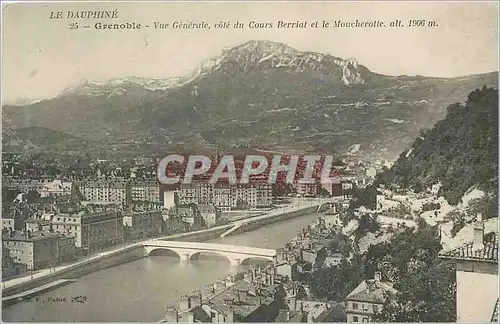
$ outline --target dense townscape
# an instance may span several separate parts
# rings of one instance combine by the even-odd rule
[[[4,278],[26,271],[38,270],[125,242],[209,228],[249,216],[270,212],[277,201],[277,186],[263,182],[253,182],[249,184],[233,185],[226,183],[211,184],[203,181],[163,188],[154,177],[154,172],[139,164],[144,160],[139,158],[126,177],[121,167],[101,159],[90,165],[84,177],[58,165],[57,174],[48,174],[47,169],[37,164],[26,167],[19,161],[19,155],[4,159],[3,204]],[[347,179],[343,183],[327,184],[324,188],[318,184],[294,184],[281,188],[281,205],[286,204],[286,197],[316,197],[319,192],[325,195],[349,196],[356,182],[369,180],[364,174],[365,169],[352,161],[343,167]],[[39,175],[25,178],[19,176],[29,172]],[[224,217],[221,212],[236,211]],[[42,253],[27,253],[33,249]]]

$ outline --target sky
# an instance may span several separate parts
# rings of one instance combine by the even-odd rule
[[[494,2],[473,3],[469,2],[339,2],[321,3],[317,2],[203,3],[101,3],[17,3],[3,4],[2,21],[2,94],[4,102],[21,98],[41,99],[55,96],[68,87],[75,86],[83,80],[99,81],[114,78],[133,76],[163,78],[186,75],[205,59],[219,55],[223,49],[235,46],[250,40],[265,40],[282,42],[298,50],[324,53],[343,58],[353,58],[373,71],[390,75],[421,75],[443,77],[450,77],[498,71],[498,4]],[[266,22],[289,21],[350,21],[355,20],[383,20],[386,24],[399,19],[406,25],[410,19],[435,20],[438,24],[437,28],[364,28],[252,29],[247,27],[250,21]],[[50,20],[52,11],[69,11],[118,9],[118,19],[70,19]],[[212,24],[211,30],[163,29],[152,29],[154,21],[171,24],[175,21],[205,21]],[[92,27],[97,22],[134,22],[152,26],[139,30],[97,30]],[[244,29],[215,29],[213,25],[219,21],[244,22]],[[68,25],[73,22],[90,25],[91,28],[70,30]]]

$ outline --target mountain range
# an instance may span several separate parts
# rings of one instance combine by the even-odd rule
[[[77,87],[67,89],[54,98],[25,105],[3,105],[4,150],[12,150],[11,143],[22,129],[25,138],[27,126],[57,131],[83,140],[129,151],[153,149],[169,150],[176,147],[203,148],[248,148],[294,152],[346,152],[351,145],[360,144],[359,154],[370,155],[392,159],[412,143],[422,129],[428,129],[445,116],[447,105],[464,100],[469,92],[484,85],[497,87],[497,72],[456,78],[440,78],[417,76],[389,76],[373,72],[353,59],[343,59],[327,54],[299,51],[281,43],[266,41],[250,41],[239,46],[222,51],[221,55],[204,61],[188,75],[176,78],[154,79],[131,77],[98,82],[84,81]],[[62,149],[47,136],[47,143],[39,143],[45,149]],[[88,150],[89,146],[83,145],[81,150]]]

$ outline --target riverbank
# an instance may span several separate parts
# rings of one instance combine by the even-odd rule
[[[68,279],[60,279],[45,285],[40,286],[36,288],[28,290],[18,294],[11,295],[7,297],[2,299],[2,306],[9,306],[23,300],[28,299],[51,290],[58,288],[70,283],[74,282],[76,280]]]
[[[32,278],[28,277],[16,278],[3,283],[2,296],[6,297],[26,291],[62,279],[74,279],[90,273],[139,259],[145,256],[144,250],[142,241],[131,245],[100,253],[89,258],[72,264],[61,266],[34,274]],[[250,222],[255,222],[257,223],[240,231],[251,231],[269,224],[309,214],[316,211],[318,205],[306,207],[302,207],[298,206],[296,211],[279,214],[264,215],[266,219],[258,218],[253,218]],[[213,228],[194,232],[178,234],[157,238],[161,240],[172,240],[187,241],[195,239],[198,241],[204,241],[220,237],[221,234],[235,225],[229,224]]]

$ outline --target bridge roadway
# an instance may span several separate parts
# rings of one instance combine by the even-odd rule
[[[324,198],[322,199],[308,199],[296,200],[294,204],[281,206],[282,207],[267,212],[263,215],[255,216],[236,221],[231,223],[232,227],[231,227],[219,237],[223,238],[232,233],[244,225],[250,223],[260,220],[270,218],[281,215],[281,214],[294,212],[314,206],[317,206],[317,212],[323,204],[327,204],[332,202],[332,198]]]
[[[169,250],[177,253],[180,257],[181,261],[188,261],[194,256],[204,252],[214,253],[225,257],[229,260],[232,266],[239,266],[244,260],[252,258],[259,258],[273,261],[276,256],[276,250],[272,249],[257,248],[251,247],[220,244],[212,243],[192,242],[166,241],[155,239],[143,242],[143,245],[146,250],[147,255],[156,250]]]

